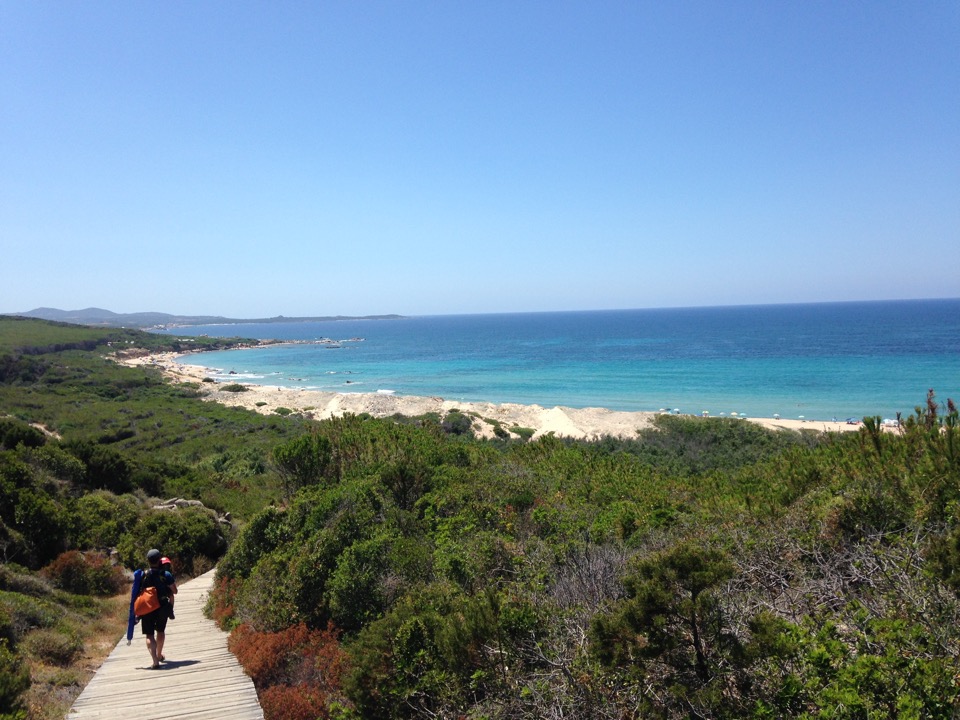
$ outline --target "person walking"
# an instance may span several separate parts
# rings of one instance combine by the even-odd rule
[[[160,669],[160,663],[165,660],[163,653],[165,638],[165,630],[171,607],[171,599],[178,591],[173,575],[161,568],[161,552],[157,549],[151,549],[147,554],[147,560],[150,566],[144,575],[141,585],[141,592],[150,587],[155,587],[160,601],[160,607],[141,618],[141,626],[142,632],[146,639],[147,648],[152,658],[152,669]]]

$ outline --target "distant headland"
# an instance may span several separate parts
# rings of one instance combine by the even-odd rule
[[[283,323],[352,320],[368,320],[401,319],[404,317],[396,314],[357,316],[327,316],[295,317],[279,316],[268,318],[230,318],[219,316],[194,316],[178,315],[156,312],[120,313],[98,308],[90,308],[69,311],[42,307],[26,312],[10,313],[6,314],[81,325],[135,328],[142,329],[149,328],[220,324],[221,325],[256,323]]]

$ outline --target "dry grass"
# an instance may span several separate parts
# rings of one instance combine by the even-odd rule
[[[83,652],[68,666],[62,667],[31,659],[30,666],[32,684],[26,695],[27,713],[28,720],[60,720],[66,716],[74,701],[114,648],[125,632],[129,605],[129,591],[120,595],[99,601],[100,611],[96,616],[78,624],[77,629],[83,641]]]

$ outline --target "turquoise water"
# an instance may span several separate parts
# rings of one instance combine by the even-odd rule
[[[933,387],[939,399],[960,398],[960,300],[941,300],[739,307],[416,317],[394,320],[206,326],[174,329],[171,334],[257,337],[290,340],[336,339],[336,344],[302,344],[209,353],[184,359],[220,370],[214,377],[270,385],[350,392],[382,392],[443,397],[447,399],[638,410],[680,409],[684,413],[738,414],[826,419],[910,413]]]

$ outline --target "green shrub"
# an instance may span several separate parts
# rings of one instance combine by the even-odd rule
[[[4,640],[12,642],[16,639],[15,638],[11,617],[6,607],[0,604],[0,640]]]
[[[297,622],[299,613],[295,603],[290,582],[290,572],[287,558],[282,556],[266,555],[256,564],[237,599],[237,618],[242,622],[248,623],[265,631],[279,631]]]
[[[0,591],[0,605],[10,618],[10,632],[15,643],[20,642],[30,630],[37,628],[53,628],[59,623],[62,617],[62,610],[51,601],[6,591]]]
[[[27,634],[22,643],[23,652],[48,664],[64,667],[70,665],[79,655],[83,649],[83,643],[75,634],[55,629],[40,629]]]
[[[249,391],[247,387],[241,384],[235,383],[230,384],[226,384],[220,387],[221,391],[234,393],[245,392]]]
[[[443,419],[441,426],[446,433],[454,435],[467,435],[472,433],[472,418],[456,410],[451,410]]]
[[[121,453],[112,448],[92,443],[88,441],[69,443],[65,448],[87,466],[86,482],[92,489],[105,489],[118,494],[129,492],[133,489],[131,478],[133,468]]]
[[[522,440],[527,441],[535,434],[536,430],[532,428],[523,427],[519,426],[512,426],[510,429],[511,432],[519,436]]]
[[[58,669],[47,675],[46,680],[50,685],[59,688],[81,687],[84,683],[82,673],[74,669],[62,668],[64,669]]]
[[[389,558],[389,542],[387,538],[379,537],[355,543],[342,552],[338,558],[337,565],[328,582],[327,589],[330,599],[330,610],[334,624],[348,633],[354,632],[381,615],[386,607],[386,600],[383,584],[383,577],[388,569],[387,562]]]
[[[30,544],[24,536],[11,527],[4,520],[0,519],[0,545],[3,549],[4,554],[13,561],[14,560],[28,561],[31,554],[31,549]],[[0,497],[0,503],[5,502],[13,502],[13,500],[5,500]]]
[[[408,595],[381,619],[366,626],[349,645],[352,663],[343,683],[347,694],[355,703],[361,717],[402,718],[435,715],[451,717],[467,716],[471,703],[481,700],[495,687],[506,669],[501,663],[501,653],[517,614],[493,589],[473,597],[464,596],[449,586],[436,585]],[[517,631],[527,639],[532,636],[529,624],[521,621],[524,630]],[[514,655],[510,664],[523,662]],[[447,711],[439,713],[438,704]]]
[[[930,541],[926,550],[927,567],[929,572],[956,594],[960,597],[960,526],[954,528],[948,533],[934,538]]]
[[[145,554],[151,547],[159,548],[164,554],[177,562],[180,567],[192,568],[197,557],[204,556],[212,560],[220,557],[226,549],[226,541],[221,532],[214,513],[204,508],[187,507],[181,509],[152,511],[141,517],[133,529],[122,537],[117,549],[121,562],[128,568],[142,567],[145,563]]]
[[[218,578],[224,577],[240,579],[247,578],[260,558],[286,543],[292,538],[287,524],[285,511],[272,506],[258,513],[241,531],[219,564],[218,571]]]
[[[19,444],[28,447],[40,447],[46,443],[46,438],[42,432],[26,423],[12,418],[0,418],[0,449],[15,449]]]
[[[22,450],[20,456],[28,465],[45,471],[58,480],[77,486],[83,485],[87,474],[87,467],[73,454],[56,444],[48,444],[41,447]]]
[[[12,593],[18,593],[35,597],[44,597],[50,595],[53,590],[51,583],[45,579],[13,563],[0,564],[0,591],[8,591]]]
[[[23,695],[29,688],[31,683],[28,665],[16,653],[12,651],[6,639],[0,639],[0,717],[8,718],[26,718],[23,699]]]
[[[692,543],[685,543],[638,562],[634,571],[625,578],[627,597],[614,606],[609,614],[595,616],[593,624],[594,654],[604,664],[611,665],[655,659],[664,668],[681,676],[692,669],[700,682],[710,680],[714,665],[723,664],[716,659],[735,640],[726,631],[716,594],[735,571],[732,562],[720,551]]]
[[[0,489],[3,493],[4,499],[9,499],[17,488],[29,487],[33,482],[34,474],[29,466],[15,453],[11,451],[6,452],[0,451]],[[13,517],[13,502],[5,502],[0,508],[4,517]]]
[[[333,481],[333,451],[331,441],[317,433],[310,433],[275,447],[273,451],[273,459],[282,477],[286,494],[291,495],[298,489],[319,483]]]
[[[283,416],[287,416],[292,414],[294,412],[290,409],[282,406],[274,409],[274,412],[278,415]]]
[[[74,501],[72,508],[73,525],[75,529],[75,544],[81,549],[102,549],[116,547],[121,537],[135,526],[143,510],[139,501],[132,495],[117,496],[107,491],[97,491],[83,495]]]
[[[11,523],[24,542],[26,553],[21,562],[32,568],[39,568],[50,561],[66,548],[69,529],[69,515],[59,501],[43,490],[31,488],[20,488],[14,494],[14,505],[12,509],[12,518],[4,521]]]

